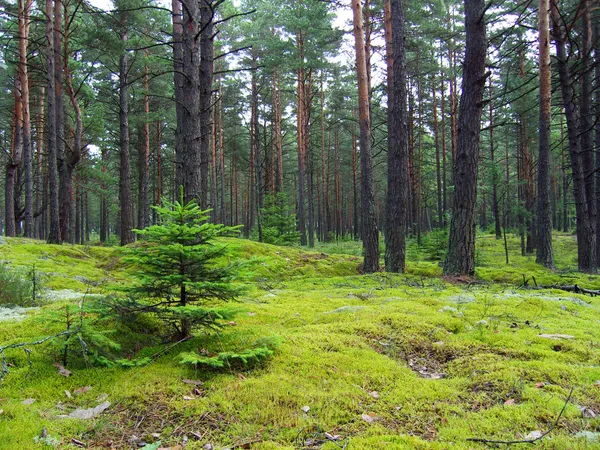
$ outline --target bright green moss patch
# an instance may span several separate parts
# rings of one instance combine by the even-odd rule
[[[84,292],[91,287],[114,280],[120,274],[105,269],[102,265],[112,258],[118,250],[109,247],[65,245],[51,245],[44,242],[31,239],[19,238],[4,238],[5,243],[0,246],[0,257],[2,262],[15,267],[34,268],[44,275],[44,283],[46,287],[57,290],[68,289]]]
[[[120,336],[131,358],[151,357],[155,361],[145,367],[99,369],[76,363],[69,378],[59,375],[50,347],[33,347],[31,369],[23,350],[6,352],[11,372],[0,385],[0,448],[43,448],[33,440],[44,429],[65,448],[75,448],[71,438],[86,442],[90,448],[134,448],[142,442],[173,446],[188,441],[187,448],[200,448],[209,443],[220,449],[239,445],[262,450],[306,448],[346,449],[478,449],[486,446],[465,440],[470,437],[513,440],[550,429],[573,388],[573,396],[555,430],[536,446],[543,449],[582,449],[598,447],[592,440],[600,426],[600,300],[557,290],[520,290],[524,275],[540,284],[574,284],[596,289],[600,284],[598,277],[573,272],[575,244],[571,236],[556,236],[557,272],[550,272],[535,264],[533,256],[520,256],[517,238],[509,238],[510,265],[505,265],[503,243],[488,235],[478,239],[479,284],[453,284],[441,278],[439,261],[432,260],[418,248],[411,247],[407,275],[356,275],[359,261],[354,242],[338,244],[339,254],[329,254],[325,245],[312,252],[233,239],[222,241],[233,247],[233,258],[251,262],[246,266],[247,290],[239,305],[243,311],[219,334],[204,335],[173,346],[159,343],[141,350],[143,335]],[[7,240],[1,258],[26,266],[32,256],[41,270],[63,274],[49,276],[53,287],[84,272],[93,280],[112,279],[127,283],[126,268],[119,263],[117,250],[103,248],[55,247],[33,241]],[[244,348],[263,336],[278,336],[282,341],[270,359],[247,370],[201,370],[179,364],[180,353],[214,354]],[[63,308],[67,300],[46,305],[21,322],[0,322],[0,343],[31,340],[60,330],[61,323],[39,321],[44,311]],[[105,400],[112,404],[104,413],[88,421],[60,418],[78,408],[93,408]],[[28,398],[36,399],[30,406],[22,403]]]

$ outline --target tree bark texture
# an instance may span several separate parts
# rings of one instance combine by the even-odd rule
[[[579,138],[580,126],[579,114],[575,102],[574,82],[568,62],[565,33],[562,27],[562,20],[556,0],[551,0],[551,14],[553,25],[553,37],[555,41],[557,66],[559,74],[559,80],[567,126],[567,134],[569,151],[571,158],[573,185],[573,192],[576,209],[578,257],[578,270],[584,272],[594,272],[596,268],[596,239],[594,227],[590,217],[586,192],[585,169],[583,165],[583,156]]]
[[[548,268],[554,268],[552,244],[552,218],[550,172],[551,148],[550,136],[551,114],[551,77],[550,54],[549,13],[550,5],[549,0],[539,0],[538,18],[539,48],[540,98],[539,123],[539,145],[538,168],[538,209],[537,213],[538,231],[536,262]]]
[[[181,147],[176,156],[176,188],[183,187],[185,201],[196,200],[203,208],[201,188],[201,147],[200,110],[200,59],[198,42],[199,38],[199,27],[198,23],[199,13],[198,2],[194,0],[181,0],[182,6],[182,62],[181,67],[182,75],[178,80],[181,84],[181,115],[178,127],[180,138],[179,142]]]
[[[134,223],[134,216],[131,187],[130,149],[129,128],[129,94],[127,74],[128,70],[127,56],[124,52],[120,58],[119,84],[120,122],[120,165],[119,188],[120,212],[120,239],[121,245],[126,245],[135,241],[135,236],[133,231]],[[123,30],[122,35],[123,44],[127,42],[127,32]]]
[[[362,218],[361,231],[364,252],[363,273],[372,273],[379,270],[379,235],[375,205],[371,147],[371,126],[369,102],[369,89],[366,56],[364,41],[362,9],[361,0],[352,0],[352,4],[356,58],[356,65],[358,84],[359,118],[360,132],[361,193]]]
[[[386,272],[405,272],[405,248],[406,214],[408,203],[408,134],[407,111],[406,71],[405,38],[403,0],[389,0],[391,42],[388,42],[391,65],[388,64],[388,186],[385,233],[386,240],[385,263]]]
[[[483,0],[465,0],[465,22],[466,42],[461,95],[459,109],[458,142],[454,167],[455,192],[453,202],[453,214],[450,226],[448,251],[443,270],[445,275],[474,275],[475,267],[475,253],[477,185],[479,142],[483,92],[485,87],[485,61],[486,51],[485,8]]]

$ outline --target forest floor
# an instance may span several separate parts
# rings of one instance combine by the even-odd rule
[[[358,275],[360,245],[354,242],[322,245],[313,252],[230,239],[234,259],[249,260],[247,290],[238,303],[243,311],[221,334],[200,336],[177,345],[157,345],[140,350],[135,356],[155,356],[152,364],[127,369],[71,366],[68,378],[52,365],[56,357],[50,345],[31,346],[31,365],[23,349],[6,351],[9,372],[0,384],[0,449],[59,448],[124,448],[256,449],[322,448],[327,449],[484,449],[487,445],[468,438],[508,441],[536,440],[539,449],[600,448],[600,299],[554,289],[532,290],[521,287],[524,278],[531,284],[569,284],[599,290],[600,277],[576,273],[576,246],[572,235],[555,235],[557,271],[550,272],[535,264],[534,256],[520,256],[518,239],[508,237],[510,264],[505,264],[503,242],[483,234],[478,237],[477,282],[442,278],[439,263],[433,260],[441,244],[432,237],[421,247],[411,242],[407,275]],[[89,246],[52,246],[36,241],[16,238],[0,244],[0,260],[44,274],[46,288],[55,292],[46,305],[0,320],[0,344],[30,341],[65,329],[59,313],[69,303],[85,301],[87,296],[104,293],[108,287],[132,281],[119,259],[118,249]],[[194,370],[177,362],[180,351],[235,349],[259,337],[274,335],[281,337],[283,342],[269,362],[251,370],[220,373]],[[111,402],[103,412],[90,419],[60,418],[78,409],[89,409]]]

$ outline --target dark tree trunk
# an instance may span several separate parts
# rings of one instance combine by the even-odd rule
[[[199,37],[199,27],[198,23],[199,13],[198,2],[194,0],[181,0],[183,6],[182,21],[182,61],[181,65],[182,75],[178,80],[181,84],[181,122],[177,124],[180,136],[179,142],[181,147],[176,155],[176,187],[183,187],[185,201],[195,200],[202,207],[206,207],[203,203],[201,180],[201,165],[202,159],[201,150],[200,103],[200,62],[198,41]],[[177,191],[174,197],[178,197]]]
[[[312,69],[308,70],[308,83],[306,86],[306,92],[304,98],[304,112],[303,116],[304,122],[304,134],[303,132],[304,142],[305,168],[307,187],[307,223],[308,227],[307,231],[308,247],[314,247],[315,222],[314,213],[314,188],[312,162],[312,153],[310,150],[310,122],[312,99],[313,95],[312,90]]]
[[[580,101],[580,142],[585,184],[586,199],[588,206],[588,212],[592,226],[594,227],[597,221],[596,200],[595,201],[596,194],[594,190],[594,141],[593,137],[594,125],[596,118],[592,117],[591,104],[592,79],[593,69],[591,62],[592,39],[591,4],[590,0],[582,0],[582,16],[581,74],[580,79],[581,86]]]
[[[490,142],[490,155],[492,171],[492,204],[495,226],[495,235],[496,239],[502,239],[501,226],[501,219],[499,210],[498,191],[498,174],[495,157],[494,132],[493,101],[492,103],[493,95],[493,87],[491,78],[490,77],[489,92],[490,101],[489,108],[490,132],[489,136]]]
[[[24,228],[24,236],[30,238],[34,237],[34,213],[33,209],[34,203],[33,180],[33,153],[31,127],[30,100],[30,95],[29,80],[27,62],[27,56],[29,37],[29,31],[30,13],[32,0],[19,0],[19,73],[21,88],[22,116],[22,140],[23,148],[22,152],[25,187],[25,200],[23,216]]]
[[[300,66],[297,73],[297,135],[298,157],[298,191],[297,207],[298,229],[300,233],[300,244],[304,246],[307,245],[305,207],[304,202],[305,158],[306,153],[304,136],[306,132],[305,127],[305,105],[307,101],[306,96],[306,72],[304,66],[304,60],[303,35],[301,30],[297,34],[298,62]]]
[[[565,145],[563,115],[561,114],[560,118],[561,150],[561,169],[563,193],[562,211],[563,219],[563,232],[569,232],[568,207],[568,198],[569,192],[568,188],[567,169],[566,171],[567,164],[565,156]]]
[[[18,209],[16,206],[18,195],[18,178],[22,155],[22,103],[20,93],[20,80],[18,76],[14,80],[15,85],[14,90],[14,109],[13,118],[14,124],[12,128],[11,145],[11,150],[8,163],[6,167],[5,182],[5,235],[14,238],[17,234],[16,213]]]
[[[63,25],[63,2],[60,0],[55,0],[54,7],[54,65],[55,89],[56,140],[57,156],[57,167],[59,178],[59,206],[60,228],[60,243],[68,238],[69,215],[69,211],[66,207],[65,200],[65,192],[70,191],[70,187],[66,181],[64,174],[65,146],[64,127],[64,122],[63,118],[64,114],[63,89],[64,74],[62,37],[64,32]]]
[[[321,106],[321,198],[320,219],[322,240],[325,242],[329,242],[329,232],[330,228],[329,217],[329,192],[328,171],[326,175],[326,162],[329,158],[326,154],[325,136],[325,95],[323,85],[323,74],[321,80],[320,94]]]
[[[247,224],[245,228],[246,239],[250,237],[250,232],[254,227],[256,219],[257,205],[257,191],[259,188],[257,181],[257,164],[260,159],[260,144],[258,118],[258,89],[255,71],[253,70],[251,82],[251,97],[250,138],[250,171],[248,183],[248,193]]]
[[[596,246],[596,239],[594,227],[590,219],[586,191],[585,169],[583,165],[583,156],[579,137],[580,127],[580,118],[575,104],[574,81],[568,65],[565,34],[562,28],[562,20],[557,4],[557,0],[552,0],[551,8],[553,25],[553,35],[555,42],[557,63],[560,85],[567,124],[567,130],[569,150],[571,157],[573,184],[573,193],[575,200],[577,225],[578,267],[581,272],[596,272],[596,260],[595,256]]]
[[[53,9],[53,4],[52,0],[46,0],[46,31],[47,53],[46,57],[47,73],[47,105],[46,127],[48,139],[47,147],[48,169],[49,211],[49,222],[48,243],[57,244],[61,243],[59,211],[59,189],[57,160],[58,156],[57,153],[58,149],[57,144],[58,135],[57,131],[58,125],[57,119],[56,94],[54,32]]]
[[[259,241],[263,243],[263,235],[261,215],[261,210],[263,206],[263,173],[261,159],[260,130],[259,126],[258,103],[258,90],[257,77],[253,75],[253,100],[255,112],[254,111],[253,121],[251,125],[254,138],[253,141],[253,152],[255,177],[250,181],[254,186],[254,190],[255,198],[252,199],[251,203],[253,206],[256,219]]]
[[[550,170],[551,149],[550,136],[551,114],[551,82],[549,20],[549,0],[539,0],[539,7],[538,11],[539,17],[539,56],[540,90],[539,131],[538,183],[538,209],[537,214],[538,232],[536,262],[548,268],[554,268],[552,245],[552,220]]]
[[[227,224],[227,214],[226,191],[226,178],[225,155],[224,137],[223,114],[222,89],[221,77],[219,74],[219,90],[218,95],[219,99],[218,106],[218,122],[219,126],[218,131],[218,144],[219,166],[220,175],[219,179],[220,193],[220,223]]]
[[[173,190],[178,191],[183,184],[183,162],[185,157],[183,143],[184,109],[185,111],[183,84],[184,84],[183,43],[182,0],[172,0],[173,49],[174,89],[176,120],[176,127],[174,139],[175,143],[175,159],[174,164],[176,176]]]
[[[213,43],[214,31],[214,4],[213,0],[200,0],[200,50],[199,93],[200,147],[200,194],[199,199],[201,208],[205,209],[209,208],[208,195],[209,168],[210,162],[212,130],[212,96],[214,49]]]
[[[597,238],[600,236],[600,152],[600,120],[597,120],[595,125],[596,171],[595,177],[596,187],[596,212],[597,212],[595,228],[596,234],[596,248],[597,266],[600,266],[600,239]],[[593,35],[595,63],[595,111],[596,117],[600,117],[600,18],[598,13],[596,13],[595,22],[593,29]]]
[[[101,185],[100,206],[100,242],[105,243],[109,235],[109,215],[107,186],[105,182],[103,181]],[[103,175],[103,180],[107,179],[106,178],[107,172],[108,158],[108,154],[107,150],[104,146],[101,151],[101,165],[102,163],[101,171]]]
[[[448,252],[444,266],[444,273],[448,275],[474,275],[475,265],[475,251],[476,221],[475,212],[477,197],[477,180],[479,145],[480,125],[483,93],[485,86],[485,76],[486,36],[483,0],[465,0],[465,22],[466,42],[462,86],[459,113],[458,145],[454,173],[455,191],[453,203],[453,215],[451,221]]]
[[[275,192],[282,192],[283,186],[283,150],[281,130],[282,115],[282,111],[280,87],[280,77],[279,72],[276,68],[273,73],[273,104],[274,124],[276,161],[275,182]]]
[[[74,230],[75,226],[75,195],[73,183],[73,176],[75,169],[81,158],[82,137],[83,129],[82,114],[76,96],[76,92],[73,87],[72,78],[68,65],[69,45],[69,33],[67,29],[64,35],[65,58],[64,65],[65,85],[67,89],[71,105],[75,114],[75,126],[73,144],[71,149],[63,154],[62,164],[59,168],[59,172],[61,179],[61,209],[65,218],[63,222],[67,224],[67,228],[63,233],[61,230],[62,238],[70,243],[76,243]]]
[[[360,136],[361,188],[361,201],[362,211],[361,232],[363,243],[364,254],[363,273],[372,273],[379,270],[379,235],[375,205],[371,147],[371,126],[369,102],[369,92],[366,57],[364,42],[363,24],[361,0],[352,0],[357,75],[358,81],[358,89]]]
[[[391,65],[388,64],[388,185],[385,236],[386,240],[385,263],[386,272],[405,272],[405,248],[406,214],[408,200],[407,195],[409,182],[407,170],[408,166],[408,141],[405,42],[403,0],[389,0],[389,5],[391,36],[391,42],[388,41],[388,53],[391,58]],[[442,199],[438,198],[440,207]]]
[[[81,221],[82,211],[82,198],[81,189],[78,185],[75,190],[75,220],[74,239],[75,243],[80,244],[82,240],[82,225]]]
[[[142,138],[140,144],[138,164],[139,181],[138,198],[138,215],[137,228],[142,229],[149,225],[150,214],[149,177],[150,153],[150,111],[149,88],[149,69],[147,63],[144,68],[144,118]]]
[[[217,130],[218,122],[216,114],[217,114],[217,107],[212,107],[212,124],[211,157],[211,184],[210,188],[211,194],[210,198],[211,206],[211,221],[214,223],[218,223],[219,219],[219,205],[218,182],[219,163],[218,160],[218,146],[217,139],[218,135]],[[218,98],[216,94],[215,94],[212,101],[215,106],[217,106]]]
[[[441,136],[442,158],[442,199],[443,221],[444,228],[446,225],[447,197],[448,199],[447,190],[447,169],[446,144],[445,101],[444,72],[443,74],[443,70],[440,74],[441,82]]]
[[[352,136],[352,161],[353,183],[352,224],[352,228],[354,240],[358,240],[361,235],[360,212],[359,206],[358,183],[358,152],[357,139],[353,129]],[[340,218],[340,224],[342,223],[343,211],[343,206],[340,202],[340,210],[339,209]],[[341,179],[339,188],[340,194],[340,200],[341,202],[342,197]],[[338,155],[338,162],[341,163],[341,156]]]
[[[437,112],[437,98],[436,91],[435,74],[432,74],[431,78],[432,82],[433,108],[433,126],[435,150],[436,172],[437,202],[437,227],[439,228],[443,227],[443,214],[442,201],[443,189],[442,185],[441,162],[439,139],[438,110]],[[444,95],[442,91],[442,96]]]
[[[34,218],[35,237],[38,239],[44,239],[45,235],[44,230],[44,218],[47,207],[41,205],[47,205],[44,201],[44,186],[43,167],[44,145],[44,112],[45,88],[41,86],[39,96],[39,104],[38,117],[36,123],[36,136],[37,140],[36,149],[36,167],[34,179],[35,183],[34,187],[35,193],[35,208],[36,212],[41,212],[38,216]]]
[[[128,66],[126,54],[122,54],[120,58],[119,87],[120,121],[120,165],[119,188],[120,212],[120,239],[121,245],[126,245],[135,241],[135,235],[132,230],[134,226],[134,216],[131,187],[130,148],[128,112],[129,94],[127,75],[128,71]],[[122,33],[122,40],[125,44],[127,40],[127,34],[124,30]]]

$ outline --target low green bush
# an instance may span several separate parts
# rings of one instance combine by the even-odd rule
[[[14,268],[10,267],[6,264],[0,264],[0,305],[15,305],[25,307],[38,306],[41,302],[40,296],[41,288],[41,281],[40,273],[33,268],[29,270]]]

